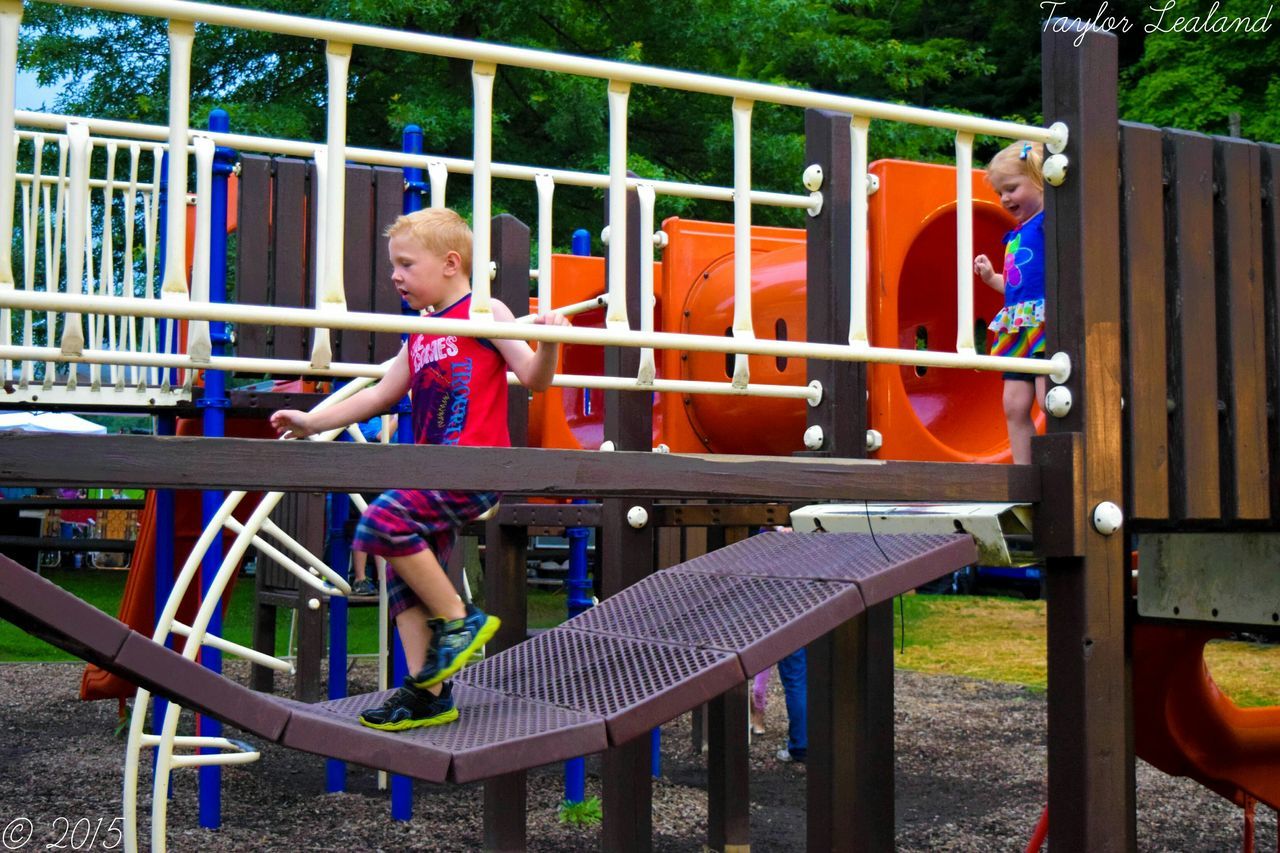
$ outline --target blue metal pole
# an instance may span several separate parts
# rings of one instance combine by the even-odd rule
[[[344,596],[334,595],[329,598],[329,663],[328,696],[330,700],[345,698],[347,694],[348,632],[348,602]],[[333,567],[347,566],[350,550],[345,534],[345,523],[350,510],[350,497],[344,493],[331,493],[328,502],[329,516],[327,558],[328,564]],[[346,762],[331,758],[326,760],[326,791],[330,793],[345,791],[346,775]],[[345,433],[343,439],[349,440]]]
[[[592,588],[588,563],[588,546],[591,533],[589,528],[574,527],[566,529],[566,535],[569,541],[569,572],[567,582],[567,599],[568,617],[573,618],[592,606],[590,593]],[[564,799],[570,803],[582,803],[585,797],[585,758],[577,757],[565,762]],[[571,250],[574,255],[585,256],[590,254],[590,233],[585,229],[576,229],[572,235]],[[577,499],[574,503],[585,503],[585,500]],[[583,394],[590,393],[585,388]]]
[[[407,214],[424,208],[424,195],[428,189],[423,168],[405,167],[404,172],[405,186],[402,211]],[[390,776],[391,799],[391,812],[393,819],[406,821],[412,818],[412,779],[394,774]],[[397,443],[412,444],[414,440],[411,419],[411,406],[407,396],[397,405],[398,422],[396,434]],[[402,152],[413,154],[422,154],[424,150],[424,137],[422,129],[416,125],[407,125],[402,133]],[[393,632],[393,682],[399,684],[408,673],[403,649],[398,632]],[[415,313],[402,299],[401,306],[402,314],[411,315]],[[407,335],[402,335],[402,341],[407,339]]]
[[[234,170],[236,156],[234,150],[218,147],[215,151],[211,197],[210,270],[209,299],[212,304],[226,303],[226,279],[228,180]],[[225,373],[211,369],[204,372],[204,395],[196,404],[203,411],[203,432],[206,437],[225,437],[226,410],[229,404]],[[214,765],[199,768],[200,826],[215,829],[221,826],[220,766]],[[206,598],[223,560],[222,536],[217,536],[203,558],[201,566],[201,597]],[[206,528],[211,524],[224,499],[224,492],[207,490],[202,493],[202,521]],[[211,352],[215,356],[225,355],[228,337],[225,323],[210,321]],[[221,674],[222,669],[221,651],[207,646],[201,650],[201,663],[212,672]],[[221,737],[221,722],[201,714],[197,730],[202,737]],[[209,114],[208,127],[212,132],[229,132],[229,115],[219,108]],[[208,628],[209,634],[222,636],[222,609],[214,609]],[[221,752],[215,749],[200,752]]]
[[[424,198],[429,189],[429,184],[424,170],[417,167],[404,167],[405,188],[402,211],[406,214],[422,209],[425,205]],[[419,154],[424,153],[424,134],[419,126],[411,124],[405,127],[402,134],[402,153]]]

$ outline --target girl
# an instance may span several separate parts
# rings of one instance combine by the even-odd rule
[[[1004,306],[988,327],[996,336],[990,354],[1015,357],[1044,358],[1044,266],[1042,145],[1021,140],[1000,151],[987,166],[987,179],[1000,197],[1001,203],[1019,225],[1005,236],[1005,252],[1002,274],[996,272],[986,255],[978,255],[974,260],[974,273],[986,284],[1004,295]],[[1033,395],[1044,405],[1045,377],[1005,372],[1004,376],[1003,405],[1014,464],[1029,464],[1031,460],[1030,442],[1035,430],[1031,415]]]

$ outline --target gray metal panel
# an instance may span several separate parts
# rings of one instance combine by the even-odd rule
[[[1153,533],[1139,535],[1138,611],[1141,616],[1275,627],[1280,622],[1280,533]]]

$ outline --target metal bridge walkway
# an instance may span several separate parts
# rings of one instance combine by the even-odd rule
[[[469,782],[597,752],[623,743],[707,701],[870,607],[975,561],[977,550],[969,535],[762,534],[657,573],[560,626],[465,670],[454,682],[461,719],[447,726],[388,733],[362,727],[357,712],[383,701],[383,692],[310,705],[249,690],[154,642],[19,565],[0,555],[0,615],[35,635],[176,702],[284,746],[434,782]]]

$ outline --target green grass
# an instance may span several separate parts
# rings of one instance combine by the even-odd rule
[[[901,649],[894,659],[898,667],[917,671],[967,676],[982,679],[1023,684],[1036,689],[1044,689],[1047,684],[1045,602],[987,596],[942,596],[909,594],[900,599],[905,616],[905,635],[895,605],[895,647]]]
[[[894,656],[897,667],[924,672],[969,676],[979,679],[1017,683],[1042,691],[1047,683],[1045,602],[993,597],[911,595],[902,597],[906,625],[905,648]],[[1280,706],[1280,645],[1215,640],[1206,648],[1205,661],[1221,691],[1242,707]],[[901,631],[895,604],[895,631]],[[903,635],[895,632],[895,640],[899,642]]]
[[[74,571],[54,569],[44,571],[45,577],[106,613],[115,616],[118,612],[127,576],[125,571],[101,570]],[[32,636],[6,621],[0,619],[0,662],[37,661],[71,661],[75,657]],[[240,578],[233,591],[231,603],[224,617],[223,636],[230,641],[247,646],[252,646],[254,584],[252,578]],[[348,645],[350,654],[368,654],[377,652],[377,607],[354,607],[349,609]],[[535,629],[551,627],[564,620],[566,613],[565,596],[561,593],[529,590],[528,624]],[[288,644],[291,612],[283,607],[277,614],[276,649],[278,654],[283,654]]]

